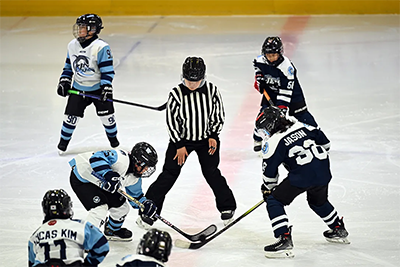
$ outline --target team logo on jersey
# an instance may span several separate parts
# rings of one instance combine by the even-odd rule
[[[294,75],[294,70],[292,66],[289,66],[288,68],[288,72],[290,75]]]
[[[81,55],[77,55],[75,59],[73,62],[73,67],[75,70],[77,75],[82,77],[86,77],[93,76],[93,75],[95,72],[95,70],[89,67],[89,58],[85,56]]]
[[[268,152],[269,148],[268,142],[265,142],[264,146],[262,148],[262,153],[265,154]]]
[[[93,198],[93,202],[97,204],[98,203],[100,202],[100,197],[98,196],[94,196]]]

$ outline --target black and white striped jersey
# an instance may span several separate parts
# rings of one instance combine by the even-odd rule
[[[166,114],[167,128],[171,141],[176,143],[178,148],[183,147],[185,141],[200,141],[211,137],[216,139],[221,131],[225,120],[225,113],[221,95],[217,87],[210,82],[205,81],[203,85],[197,89],[193,91],[190,90],[182,83],[172,89],[169,95]]]

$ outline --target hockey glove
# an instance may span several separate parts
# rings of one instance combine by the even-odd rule
[[[157,208],[155,204],[152,200],[148,199],[147,199],[142,203],[144,206],[144,210],[140,213],[143,214],[149,217],[150,219],[155,220],[156,220],[155,215],[157,211]]]
[[[268,197],[272,194],[274,188],[272,189],[271,190],[266,187],[265,184],[262,184],[261,187],[261,191],[265,202],[267,202]]]
[[[254,88],[259,91],[260,94],[263,94],[264,88],[266,87],[266,83],[263,75],[261,74],[263,73],[256,73],[255,79]]]
[[[72,82],[71,78],[67,77],[61,77],[59,81],[59,83],[57,89],[57,94],[63,97],[66,97],[68,94],[68,90],[72,89],[71,88],[71,82]]]
[[[111,85],[107,84],[103,85],[101,85],[101,91],[102,89],[101,96],[101,101],[105,102],[106,101],[108,100],[106,99],[112,99],[113,97],[113,89]]]
[[[112,171],[108,171],[110,172],[107,172],[101,181],[100,188],[104,190],[113,194],[114,193],[121,187],[120,175],[117,173]]]

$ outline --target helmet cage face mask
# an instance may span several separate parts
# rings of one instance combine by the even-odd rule
[[[134,164],[133,169],[133,174],[137,177],[147,178],[152,175],[156,170],[156,165],[158,161],[158,156],[156,150],[149,144],[145,142],[140,142],[134,146],[130,154],[130,156]],[[138,172],[137,166],[141,167]],[[147,168],[143,173],[142,170],[146,168]]]
[[[276,36],[274,37],[267,37],[262,46],[261,52],[264,57],[265,61],[267,61],[270,65],[274,66],[278,66],[279,64],[283,62],[283,55],[282,57],[283,51],[283,44],[280,37]],[[268,58],[264,55],[269,54],[276,54],[274,53],[279,54],[279,56],[277,60],[272,62],[268,60]]]
[[[88,36],[92,36],[100,33],[101,29],[103,29],[102,25],[102,21],[100,17],[98,15],[94,14],[86,14],[77,18],[76,22],[73,26],[73,34],[76,39],[81,43],[85,41],[86,40]],[[80,36],[80,32],[84,27],[87,31],[85,36]]]

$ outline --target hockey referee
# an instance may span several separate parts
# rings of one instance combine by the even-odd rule
[[[220,160],[220,145],[219,134],[222,130],[225,118],[225,113],[221,96],[219,90],[210,82],[206,81],[205,76],[206,67],[201,57],[187,57],[182,66],[182,83],[171,90],[168,98],[166,116],[167,127],[170,139],[166,154],[162,173],[158,177],[150,186],[146,194],[147,198],[154,201],[160,214],[166,195],[175,183],[188,156],[193,150],[197,153],[202,172],[207,182],[211,188],[215,196],[217,208],[225,225],[231,222],[236,208],[236,202],[234,196],[225,179],[222,175],[218,167]],[[154,221],[143,215],[136,220],[138,225],[144,228],[149,228]]]

